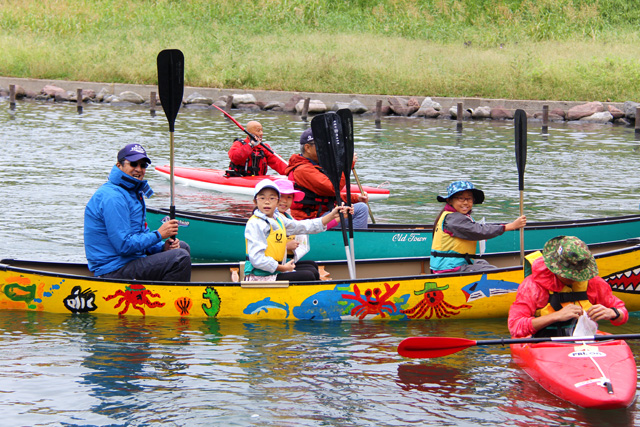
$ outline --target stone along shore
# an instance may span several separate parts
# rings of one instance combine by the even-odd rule
[[[370,115],[375,114],[377,119],[396,116],[457,120],[511,120],[516,109],[524,109],[530,119],[553,122],[576,121],[629,126],[635,122],[636,110],[640,107],[640,103],[629,101],[621,103],[545,101],[468,98],[414,97],[323,93],[301,93],[274,91],[253,91],[207,88],[185,87],[183,103],[186,108],[210,108],[214,105],[227,110],[232,109],[288,112],[304,116],[318,114],[347,107],[355,114]],[[157,86],[38,80],[0,77],[0,96],[9,97],[12,104],[16,100],[33,100],[45,102],[73,102],[79,105],[91,103],[118,106],[160,106],[161,100],[157,98]]]

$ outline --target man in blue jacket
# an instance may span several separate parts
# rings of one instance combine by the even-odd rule
[[[188,245],[174,237],[178,231],[178,223],[176,219],[167,221],[156,231],[149,230],[146,221],[146,209],[143,196],[149,197],[154,193],[144,178],[146,170],[151,161],[140,144],[129,144],[118,152],[116,165],[112,168],[107,182],[99,188],[86,205],[84,220],[84,245],[89,268],[98,277],[137,280],[170,281],[176,282],[190,281],[191,271],[190,250]]]

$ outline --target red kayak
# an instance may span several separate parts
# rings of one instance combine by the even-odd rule
[[[258,182],[266,178],[271,180],[286,179],[286,176],[276,175],[238,177],[227,177],[224,170],[199,168],[174,167],[174,181],[178,183],[195,187],[226,193],[240,194],[253,196],[253,189]],[[368,193],[370,201],[374,201],[387,199],[390,194],[389,189],[377,187],[363,186],[363,190]],[[170,175],[170,165],[156,166],[155,170],[168,178]],[[357,185],[351,185],[351,192],[356,194],[360,191]],[[347,192],[343,189],[343,194]]]
[[[632,404],[635,398],[637,382],[637,375],[635,359],[625,340],[607,340],[595,342],[546,342],[530,344],[510,344],[513,360],[535,381],[547,391],[560,398],[583,408],[608,409],[625,408]]]

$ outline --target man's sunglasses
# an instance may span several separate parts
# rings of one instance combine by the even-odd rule
[[[144,161],[136,161],[132,162],[127,160],[132,168],[136,168],[139,166],[144,169],[146,169],[149,165],[150,164]]]

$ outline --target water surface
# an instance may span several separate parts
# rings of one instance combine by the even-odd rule
[[[192,426],[338,426],[475,425],[628,426],[640,422],[636,404],[624,411],[590,411],[579,409],[544,392],[513,365],[508,350],[497,346],[472,348],[441,359],[411,361],[397,356],[396,347],[405,336],[428,335],[490,339],[507,336],[506,320],[399,322],[259,322],[60,315],[0,311],[0,411],[3,425]],[[1,258],[85,262],[82,241],[83,209],[91,194],[105,181],[119,148],[134,141],[145,145],[155,165],[169,163],[168,124],[162,112],[153,117],[144,109],[87,105],[80,116],[71,104],[19,103],[15,112],[0,107],[0,201]],[[467,122],[459,133],[453,121],[389,118],[377,129],[372,117],[355,117],[357,172],[363,184],[389,186],[392,196],[371,206],[378,222],[431,223],[442,206],[434,199],[452,180],[469,179],[486,192],[486,203],[476,207],[476,217],[498,222],[513,220],[520,210],[512,122]],[[631,129],[611,126],[556,124],[543,136],[538,122],[529,124],[524,209],[530,220],[580,219],[631,214],[638,212],[638,144]],[[244,135],[217,111],[182,109],[177,117],[175,137],[176,166],[224,168],[229,163],[226,153],[233,139]],[[257,118],[265,127],[265,140],[286,159],[299,149],[298,136],[309,124],[287,114],[231,112],[242,123]],[[175,203],[178,209],[242,216],[248,214],[251,202],[226,195],[177,185]],[[171,202],[168,181],[150,169],[146,175],[156,192],[148,205],[167,208]],[[618,333],[633,333],[639,331],[640,319],[634,316]],[[630,343],[637,354],[638,344]]]

